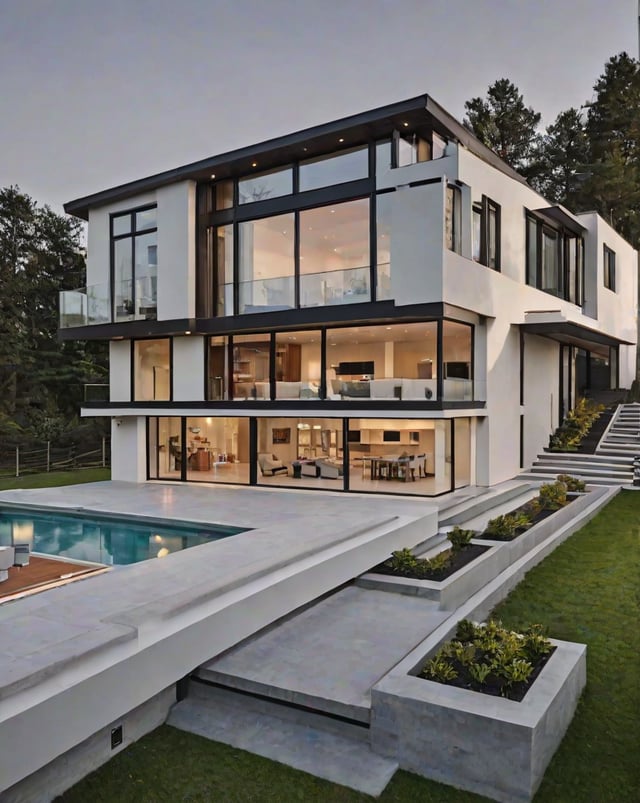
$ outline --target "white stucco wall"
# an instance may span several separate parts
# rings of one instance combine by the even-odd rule
[[[146,422],[144,417],[140,416],[135,417],[113,417],[111,423],[111,449],[112,453],[111,470],[111,479],[116,481],[133,482],[144,482],[147,476],[146,457]]]
[[[206,338],[194,336],[186,336],[173,338],[173,401],[199,401],[204,400],[205,384],[204,370],[205,362],[205,348]]]
[[[109,365],[110,387],[110,401],[131,401],[132,397],[131,378],[131,342],[128,340],[123,340],[115,341],[113,340],[109,342]]]
[[[525,335],[524,344],[524,405],[521,411],[524,415],[524,467],[529,466],[548,443],[549,436],[559,424],[559,344],[548,339],[532,335]]]
[[[195,208],[195,182],[187,181],[166,186],[157,190],[158,216],[158,320],[165,320],[195,317],[195,269],[196,265],[195,252],[196,231]]]
[[[391,285],[392,295],[397,306],[438,301],[442,299],[444,227],[444,195],[446,186],[442,181],[438,183],[413,187],[401,187],[393,194],[391,218]]]

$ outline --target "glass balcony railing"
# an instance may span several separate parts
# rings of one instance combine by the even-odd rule
[[[300,275],[300,307],[335,305],[371,301],[370,282],[370,270],[368,266],[351,269]],[[239,283],[238,310],[240,314],[293,309],[295,305],[295,280],[292,276],[264,279],[259,279]],[[233,315],[233,284],[225,284],[223,288],[224,308],[223,314],[228,316]]]
[[[139,279],[134,282],[130,280],[116,283],[115,290],[115,303],[112,309],[110,287],[108,283],[89,286],[79,289],[59,292],[59,324],[61,329],[83,326],[138,320],[155,320],[157,316],[157,303],[156,280],[155,275]]]
[[[348,304],[362,302],[367,302],[371,300],[370,284],[370,270],[368,266],[345,270],[331,271],[313,274],[301,274],[300,279],[300,307]]]

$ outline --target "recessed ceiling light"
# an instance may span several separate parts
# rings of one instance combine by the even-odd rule
[[[190,333],[192,332],[188,330],[183,334],[188,335],[192,334]]]
[[[344,138],[339,138],[338,142],[341,143],[345,142],[344,141]]]
[[[213,179],[217,178],[216,177],[216,174],[211,174],[210,178]]]
[[[251,166],[255,168],[256,166],[257,168],[257,162],[253,162]]]
[[[403,126],[406,127],[410,126],[409,125],[409,123],[407,122],[403,122]]]

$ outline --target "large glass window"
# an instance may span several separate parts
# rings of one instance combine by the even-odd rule
[[[369,198],[307,210],[300,213],[300,299],[301,307],[361,302],[370,300],[370,281]]]
[[[238,204],[245,204],[291,194],[293,190],[293,176],[291,168],[270,171],[238,180]]]
[[[335,185],[355,180],[367,178],[369,174],[368,148],[365,146],[301,162],[299,172],[299,188],[301,192],[328,186]]]
[[[250,449],[249,442],[249,421],[245,418],[207,417],[187,418],[186,459],[186,468],[187,480],[192,481],[248,484],[249,480]]]
[[[183,459],[181,418],[176,417],[149,418],[149,474],[150,478],[169,479],[175,480],[181,477]]]
[[[351,327],[327,330],[327,398],[334,400],[346,400],[363,401],[370,399],[403,400],[425,401],[437,399],[437,324],[433,322],[400,325]]]
[[[228,338],[224,336],[215,336],[210,338],[209,343],[208,366],[207,400],[225,400],[229,398],[228,388],[227,386],[229,373],[228,360]]]
[[[259,484],[281,485],[298,488],[307,487],[318,489],[342,490],[344,486],[344,455],[342,437],[342,419],[318,418],[287,418],[264,418],[258,421],[257,480]]]
[[[445,400],[452,401],[467,401],[473,399],[472,352],[472,329],[470,325],[444,320],[443,325],[443,395]]]
[[[321,331],[300,331],[276,333],[275,379],[276,383],[276,399],[287,399],[310,400],[319,398],[321,387]]]
[[[252,399],[265,401],[271,399],[270,388],[270,335],[234,335],[233,340],[233,400],[248,400]]]
[[[294,307],[295,303],[294,292],[294,213],[280,215],[239,223],[239,313],[287,309]]]
[[[144,319],[155,319],[157,311],[157,233],[156,206],[111,216],[113,304],[113,321]]]
[[[527,212],[526,217],[526,282],[530,285],[579,305],[583,304],[584,282],[584,242],[581,236],[563,227],[554,228],[545,221]]]
[[[376,226],[377,248],[377,267],[376,300],[386,300],[392,298],[391,277],[391,218],[393,198],[393,193],[384,193],[376,196]]]
[[[171,398],[170,357],[170,339],[150,340],[134,341],[134,401],[168,400]]]
[[[349,488],[354,491],[430,495],[445,493],[451,490],[451,467],[452,463],[451,444],[452,420],[404,419],[350,419],[348,437],[349,467]]]

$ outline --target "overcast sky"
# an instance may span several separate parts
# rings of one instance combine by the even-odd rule
[[[624,50],[637,57],[637,0],[301,0],[0,0],[0,187],[15,184],[38,200],[59,210],[65,201],[224,151],[427,92],[460,120],[464,114],[464,101],[485,91],[498,77],[509,77],[548,124],[560,110],[587,101],[608,57]]]

